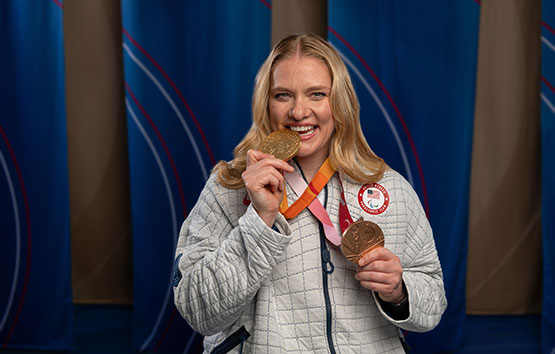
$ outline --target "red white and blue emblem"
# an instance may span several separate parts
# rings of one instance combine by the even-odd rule
[[[361,208],[366,212],[373,215],[377,215],[383,213],[387,209],[389,205],[390,197],[388,192],[386,188],[379,184],[375,183],[371,184],[366,184],[361,187],[358,193],[358,200]]]

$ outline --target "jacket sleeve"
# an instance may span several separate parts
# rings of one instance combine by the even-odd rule
[[[406,229],[404,254],[400,256],[403,269],[403,280],[407,288],[409,305],[409,317],[404,320],[397,321],[391,318],[384,312],[375,295],[375,299],[382,313],[388,320],[397,326],[406,330],[418,332],[424,332],[432,330],[439,322],[447,304],[444,288],[442,271],[436,249],[431,227],[422,207],[418,197],[408,182],[404,181],[406,185],[403,192],[405,200],[407,222]]]
[[[260,287],[268,278],[273,267],[283,256],[284,251],[290,240],[291,231],[288,224],[280,213],[277,218],[275,226],[280,232],[268,227],[258,216],[251,204],[243,215],[232,223],[233,216],[239,212],[233,209],[232,201],[237,199],[238,192],[226,189],[216,183],[213,175],[208,181],[195,206],[181,228],[176,253],[176,266],[174,278],[174,300],[176,307],[192,328],[203,335],[211,335],[229,328],[239,317],[255,296]]]

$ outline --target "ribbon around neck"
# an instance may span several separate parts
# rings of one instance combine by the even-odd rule
[[[341,243],[341,236],[338,235],[328,214],[320,202],[316,197],[326,185],[335,172],[328,158],[326,160],[308,185],[301,175],[296,171],[289,173],[284,173],[285,178],[293,189],[300,197],[289,207],[285,190],[284,196],[280,205],[280,212],[288,219],[295,218],[303,209],[308,208],[311,212],[322,224],[326,238],[334,245],[339,247]],[[345,201],[343,186],[340,179],[341,188],[342,190],[339,210],[341,231],[343,232],[353,221]]]

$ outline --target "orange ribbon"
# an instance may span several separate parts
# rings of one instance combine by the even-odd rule
[[[327,158],[300,197],[289,207],[285,190],[282,201],[280,205],[280,212],[284,215],[286,219],[290,219],[296,216],[311,203],[326,185],[335,172],[335,170],[331,165],[329,158]]]

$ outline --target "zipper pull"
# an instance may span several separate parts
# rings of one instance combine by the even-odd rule
[[[331,256],[329,251],[327,247],[322,250],[322,260],[324,268],[324,271],[328,274],[329,274],[333,273],[334,269],[334,266],[332,262],[331,261]]]

